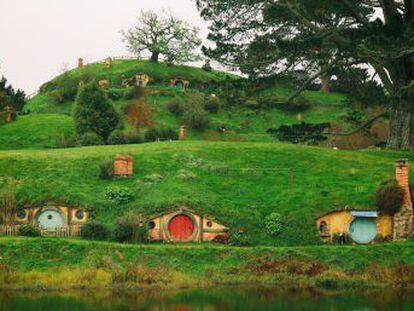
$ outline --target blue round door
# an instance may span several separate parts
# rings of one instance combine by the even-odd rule
[[[377,234],[376,218],[364,218],[360,217],[362,218],[357,218],[351,223],[349,231],[350,233],[350,237],[357,243],[361,244],[365,244],[369,243],[374,240]]]
[[[63,217],[62,217],[61,213],[55,210],[45,210],[38,216],[38,220],[39,224],[43,229],[50,230],[63,227],[64,225]]]

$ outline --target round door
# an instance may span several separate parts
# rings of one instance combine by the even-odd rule
[[[62,217],[61,213],[55,210],[47,210],[42,212],[41,212],[38,218],[39,225],[43,228],[47,230],[50,230],[63,227],[64,225],[63,217]]]
[[[168,225],[168,228],[171,238],[176,241],[186,241],[190,240],[194,232],[195,228],[194,222],[193,221],[189,216],[182,214],[176,216],[172,218]]]
[[[377,232],[376,219],[374,218],[357,218],[351,223],[350,228],[350,237],[356,242],[360,244],[366,244],[371,242],[375,239]]]

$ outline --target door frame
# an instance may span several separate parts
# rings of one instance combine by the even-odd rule
[[[170,214],[163,223],[163,232],[165,232],[166,236],[169,241],[176,242],[183,242],[181,243],[189,242],[193,242],[197,241],[197,237],[199,236],[200,228],[199,224],[196,218],[192,213],[185,211],[177,211],[175,212]],[[171,221],[174,217],[178,216],[180,215],[184,215],[190,218],[194,225],[194,230],[192,234],[188,239],[184,240],[178,240],[171,236],[170,232],[169,231],[169,225]]]

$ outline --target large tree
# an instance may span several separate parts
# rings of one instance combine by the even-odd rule
[[[304,68],[313,73],[308,81],[327,74],[335,67],[350,71],[361,66],[366,66],[372,69],[373,75],[380,80],[390,99],[388,105],[390,121],[390,135],[388,144],[391,149],[414,149],[414,0],[227,0],[196,0],[202,16],[211,23],[209,38],[217,45],[213,48],[204,48],[204,52],[213,58],[229,65],[235,66],[250,74],[276,73],[279,71],[297,68]]]
[[[6,107],[10,107],[15,111],[21,111],[26,101],[26,97],[25,93],[21,90],[20,89],[16,90],[10,85],[8,85],[7,80],[4,76],[0,79],[0,111],[3,111]]]
[[[123,31],[124,42],[126,42],[128,50],[139,57],[145,52],[151,52],[151,61],[158,62],[161,55],[164,56],[165,60],[170,64],[194,61],[198,59],[198,55],[194,52],[201,44],[199,37],[199,32],[198,28],[190,26],[187,22],[180,20],[172,15],[160,16],[151,11],[142,11],[138,17],[136,25],[127,31]]]

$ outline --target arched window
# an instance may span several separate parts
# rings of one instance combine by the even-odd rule
[[[329,230],[328,225],[326,221],[321,221],[319,225],[319,231],[322,236],[330,235],[329,234]]]

